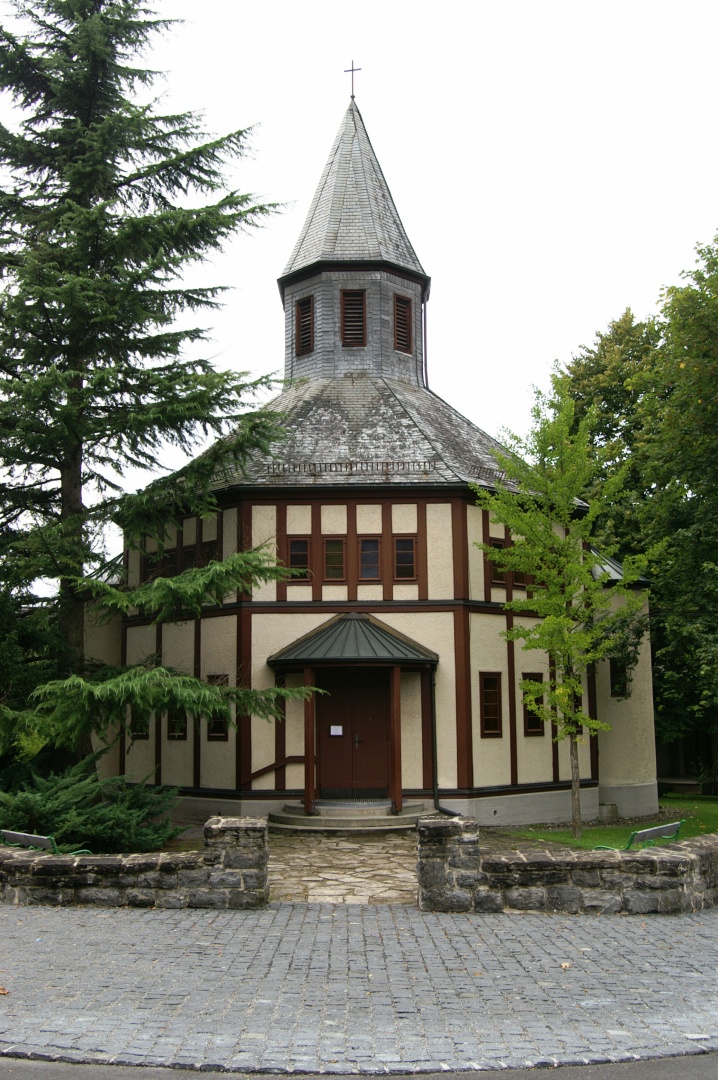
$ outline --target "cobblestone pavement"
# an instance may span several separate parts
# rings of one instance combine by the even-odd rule
[[[270,833],[269,893],[272,900],[342,903],[395,903],[412,904],[416,902],[417,887],[416,868],[416,831],[409,832],[341,837],[330,835],[294,835],[287,833]]]
[[[483,916],[428,914],[406,905],[299,904],[276,903],[259,912],[0,907],[0,984],[10,992],[0,998],[0,1053],[44,1055],[68,1060],[282,1072],[395,1072],[490,1069],[648,1057],[718,1049],[718,910],[685,916],[635,918],[506,914]]]

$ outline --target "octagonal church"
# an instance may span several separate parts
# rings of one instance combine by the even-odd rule
[[[570,819],[569,747],[523,707],[519,680],[548,673],[548,657],[501,637],[512,617],[501,604],[524,593],[527,583],[517,574],[499,573],[475,543],[504,546],[511,538],[476,505],[469,483],[492,487],[497,478],[494,454],[499,444],[427,388],[424,316],[431,285],[403,226],[353,98],[328,158],[301,234],[279,282],[284,311],[286,387],[270,408],[283,414],[287,437],[265,455],[255,455],[244,475],[225,475],[215,488],[219,511],[213,518],[181,520],[166,556],[175,572],[247,547],[266,545],[274,558],[298,572],[289,582],[261,585],[249,596],[233,594],[192,622],[157,627],[131,617],[122,624],[122,660],[129,664],[159,652],[164,663],[212,682],[321,687],[327,694],[288,703],[283,724],[238,715],[235,725],[171,715],[156,716],[113,748],[108,767],[132,777],[155,771],[156,781],[178,786],[201,817],[213,812],[312,815],[323,802],[384,803],[389,814],[405,814],[407,802],[471,814],[487,825]],[[651,814],[657,809],[650,660],[647,645],[632,678],[632,696],[622,701],[607,662],[587,676],[583,704],[611,728],[580,745],[583,816]],[[145,571],[139,554],[131,553],[130,580],[138,582]]]

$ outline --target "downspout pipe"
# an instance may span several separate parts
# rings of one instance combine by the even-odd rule
[[[461,815],[440,805],[439,800],[438,775],[438,756],[436,710],[436,668],[432,665],[431,672],[431,720],[433,761],[432,766],[433,794],[433,801],[435,810],[448,816],[453,817],[459,817]]]

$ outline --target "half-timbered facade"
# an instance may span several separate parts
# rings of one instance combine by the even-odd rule
[[[508,544],[506,532],[477,507],[468,483],[495,483],[495,442],[427,388],[423,317],[430,284],[402,225],[354,101],[350,102],[299,239],[279,283],[285,314],[287,387],[271,407],[284,413],[287,436],[270,454],[254,458],[245,476],[226,475],[217,484],[218,513],[214,518],[178,522],[163,562],[167,574],[251,545],[266,545],[275,558],[297,571],[291,581],[261,585],[251,596],[233,595],[192,623],[156,627],[129,618],[122,629],[122,660],[131,663],[158,652],[164,662],[207,679],[256,686],[310,684],[329,692],[307,703],[288,703],[284,724],[238,716],[236,726],[159,715],[117,747],[112,767],[136,776],[157,768],[156,778],[219,807],[261,814],[295,801],[310,812],[317,798],[390,798],[396,810],[408,796],[470,813],[485,823],[563,820],[569,816],[569,748],[523,708],[519,680],[547,673],[548,659],[500,636],[517,616],[504,612],[502,602],[526,591],[520,576],[499,573],[475,543]],[[646,648],[632,681],[632,697],[622,701],[607,663],[589,677],[583,690],[587,707],[612,728],[580,746],[585,815],[596,816],[602,803],[616,806],[620,814],[652,813],[656,802],[650,662]],[[145,571],[138,554],[130,556],[130,576],[137,581]]]

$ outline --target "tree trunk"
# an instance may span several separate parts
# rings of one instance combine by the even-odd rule
[[[574,838],[580,838],[582,834],[581,809],[580,802],[580,777],[578,755],[578,739],[575,732],[570,732],[569,737],[569,743],[571,774],[572,829]]]

